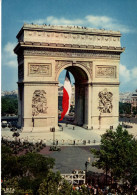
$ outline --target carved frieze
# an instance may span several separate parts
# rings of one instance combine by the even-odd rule
[[[105,66],[99,65],[101,66],[96,66],[96,77],[103,78],[101,77],[106,78],[115,78],[116,76],[116,66]]]
[[[41,55],[39,56],[54,57],[62,57],[79,58],[92,58],[96,59],[94,58],[109,59],[120,59],[120,55],[117,53],[106,53],[108,52],[104,53],[100,52],[101,53],[97,52],[99,53],[93,52],[83,52],[85,51],[78,52],[74,50],[69,51],[65,51],[64,49],[64,51],[60,50],[61,51],[54,50],[56,51],[52,50],[48,50],[50,51],[44,50],[24,50],[24,55],[27,56],[37,56]]]
[[[51,36],[55,41],[56,39],[57,38],[66,39],[80,41],[84,40],[88,41],[92,40],[94,41],[101,42],[102,40],[106,42],[111,41],[112,43],[117,41],[118,43],[119,41],[119,37],[116,37],[104,35],[100,35],[82,34],[67,33],[55,32],[51,32],[29,31],[25,31],[25,36],[28,37],[32,37],[32,36],[36,38],[41,36],[42,37],[46,38],[48,40]]]
[[[20,64],[18,67],[18,78],[19,80],[24,78],[24,64]]]
[[[52,69],[50,62],[49,64],[47,63],[45,64],[29,64],[29,76],[51,76],[52,72],[52,70],[51,67]]]
[[[35,90],[33,94],[32,101],[32,116],[36,116],[40,114],[46,114],[47,112],[47,107],[48,109],[47,104],[46,92],[43,90]]]
[[[104,91],[99,92],[98,97],[99,95],[99,108],[98,106],[100,113],[111,113],[112,111],[113,105],[112,104],[112,100],[113,94],[112,93],[107,91],[107,89],[102,90]]]

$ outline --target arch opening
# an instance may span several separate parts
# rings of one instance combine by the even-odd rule
[[[65,78],[66,72],[68,70],[71,76],[72,91],[71,104],[70,110],[69,114],[65,116],[63,121],[62,122],[66,123],[75,124],[73,125],[83,126],[85,127],[88,122],[88,83],[89,81],[87,73],[80,67],[78,66],[68,66],[66,67],[59,73],[63,75],[62,72],[63,70],[64,74],[64,78],[63,78],[59,76],[59,82],[63,83],[61,84],[63,85],[59,87],[58,95],[59,94],[58,98],[59,118],[62,110],[62,104],[63,90],[63,86]],[[65,69],[66,71],[64,71]]]

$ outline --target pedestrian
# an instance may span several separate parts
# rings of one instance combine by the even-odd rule
[[[97,189],[95,187],[94,189],[94,195],[98,194],[97,193]]]
[[[74,192],[75,190],[76,189],[74,185],[73,184],[73,188],[72,188]]]

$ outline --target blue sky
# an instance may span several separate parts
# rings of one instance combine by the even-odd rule
[[[102,28],[110,30],[118,30],[122,33],[121,42],[122,47],[126,47],[125,53],[121,54],[120,67],[120,91],[124,92],[127,91],[134,91],[137,87],[137,0],[82,0],[2,0],[2,51],[1,56],[2,54],[2,90],[12,90],[17,89],[17,56],[13,53],[13,49],[17,43],[16,36],[18,32],[24,23],[35,23],[40,24],[47,23],[45,24],[64,25],[76,25],[99,29]],[[64,72],[60,76],[60,82],[63,82],[64,78]]]

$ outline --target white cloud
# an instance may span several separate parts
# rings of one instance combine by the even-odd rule
[[[47,21],[46,19],[47,23],[59,25],[61,24],[62,25],[83,25],[84,21],[80,19],[73,20],[69,20],[62,17],[63,18],[57,18],[53,16],[49,16],[48,18],[47,16]]]
[[[88,15],[84,17],[84,18],[80,19],[82,18],[73,19],[71,20],[63,17],[59,18],[52,16],[48,16],[47,18],[43,19],[39,19],[31,21],[24,21],[28,23],[40,24],[44,24],[59,25],[76,25],[87,26],[93,28],[101,28],[110,30],[114,30],[119,31],[123,33],[127,33],[131,32],[131,29],[127,26],[119,23],[119,21],[113,18],[106,16],[100,16]]]
[[[123,86],[123,88],[126,88],[127,85],[127,88],[136,88],[137,86],[137,67],[133,67],[132,69],[128,69],[125,65],[120,64],[119,70],[120,78],[121,86]]]
[[[4,47],[2,57],[2,63],[4,66],[17,67],[17,58],[16,53],[15,55],[13,49],[15,48],[16,44],[17,43],[12,42],[8,42]]]
[[[130,29],[126,26],[122,24],[120,24],[117,20],[110,17],[104,16],[96,16],[90,15],[85,17],[89,23],[90,24],[97,28],[103,28],[111,30],[118,30],[122,32],[126,33],[130,32]]]
[[[11,56],[15,55],[14,54],[13,49],[14,49],[16,44],[14,43],[9,42],[5,45],[4,50],[4,51],[10,55]]]
[[[130,79],[131,71],[128,69],[127,69],[125,65],[120,64],[119,70],[120,78],[122,81],[122,82],[127,83]]]

